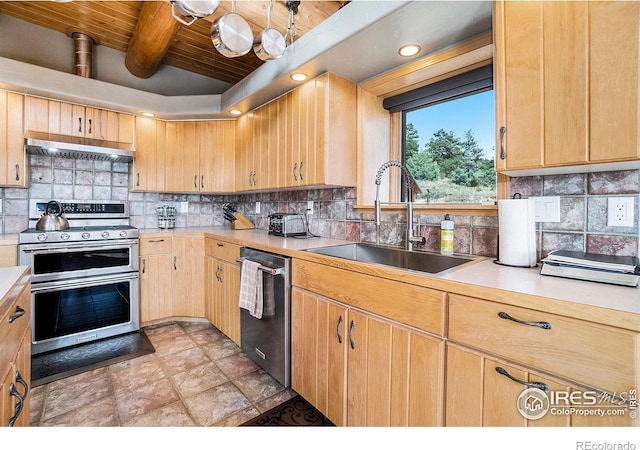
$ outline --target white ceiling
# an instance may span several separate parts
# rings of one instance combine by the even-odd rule
[[[36,60],[29,64],[17,63],[8,56],[0,66],[0,86],[22,86],[26,93],[36,91],[57,93],[60,98],[97,104],[101,106],[135,110],[141,108],[155,110],[162,116],[224,116],[230,107],[239,107],[246,112],[286,92],[295,86],[288,76],[294,70],[302,70],[312,77],[327,70],[358,83],[471,37],[491,30],[492,1],[386,1],[354,0],[298,40],[281,59],[267,62],[246,78],[223,92],[204,96],[201,90],[192,94],[183,87],[179,96],[170,95],[171,90],[159,83],[142,92],[139,79],[134,87],[123,76],[121,80],[111,70],[109,82],[81,78],[70,74],[42,68]],[[397,52],[399,46],[409,42],[419,43],[423,52],[410,59],[401,58]],[[164,80],[168,87],[181,82],[180,71],[175,71],[177,77]]]

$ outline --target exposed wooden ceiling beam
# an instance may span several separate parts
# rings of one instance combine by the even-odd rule
[[[171,4],[167,2],[148,1],[143,3],[136,26],[128,46],[125,59],[125,67],[135,76],[141,78],[148,78],[154,74],[182,25],[172,17]]]

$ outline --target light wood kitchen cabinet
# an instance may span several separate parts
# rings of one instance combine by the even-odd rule
[[[292,291],[291,328],[291,340],[292,388],[313,405],[337,426],[345,426],[347,422],[347,399],[346,395],[347,369],[347,307],[343,305],[320,296],[294,287]]]
[[[293,287],[292,306],[292,387],[337,425],[360,426],[434,426],[443,424],[444,354],[444,340],[336,302],[315,294]]]
[[[620,407],[619,401],[608,397],[606,393],[586,389],[573,383],[543,374],[535,369],[502,360],[490,355],[453,344],[447,343],[446,426],[535,426],[539,427],[562,426],[633,426],[634,422],[628,411]],[[531,387],[545,388],[547,401],[540,404],[542,409],[536,410],[534,405],[530,411],[523,410],[525,402],[519,399]],[[590,411],[603,411],[601,416]],[[579,412],[568,413],[572,407]],[[629,388],[624,395],[628,398]],[[535,401],[541,397],[532,397]],[[520,409],[528,416],[521,414]]]
[[[143,325],[157,320],[169,318],[174,315],[172,281],[173,272],[172,267],[172,237],[144,237],[139,239],[140,246],[139,265],[140,291],[140,320]]]
[[[30,290],[29,273],[27,272],[18,281],[4,298],[0,300],[0,426],[29,426],[31,370],[31,334],[29,322],[30,318]]]
[[[200,185],[200,191],[221,193],[226,192],[235,192],[235,121],[220,120],[218,121],[203,121],[198,124],[199,129]]]
[[[238,191],[330,185],[356,186],[356,84],[330,73],[325,73],[259,108],[239,118],[237,124],[237,178],[236,187]]]
[[[200,174],[199,139],[197,122],[193,121],[168,121],[166,124],[166,151],[165,155],[166,159],[165,173],[166,179],[166,190],[169,192],[182,192],[187,193],[200,191]]]
[[[17,265],[17,244],[0,242],[0,267],[9,267]]]
[[[27,131],[33,131],[79,137],[84,137],[128,144],[134,142],[134,116],[130,114],[90,107],[38,97],[27,96],[25,103],[25,127]]]
[[[172,239],[173,255],[172,261],[173,277],[173,302],[174,316],[181,317],[205,318],[205,313],[204,285],[205,281],[205,237],[182,236],[174,235]]]
[[[238,345],[241,345],[239,296],[240,286],[240,268],[236,260],[240,254],[240,246],[215,239],[207,238],[205,242],[205,264],[206,280],[205,303],[205,317],[217,328]]]
[[[530,383],[534,378],[551,385],[551,391],[572,392],[587,389],[605,397],[615,394],[627,393],[638,384],[640,361],[640,336],[637,332],[588,322],[530,309],[491,302],[449,293],[449,317],[447,369],[447,424],[464,425],[524,425],[525,421],[515,408],[515,402],[525,386],[496,371],[495,361],[510,365],[511,369],[504,367],[513,378]],[[626,410],[626,414],[619,416],[608,414],[605,418],[593,417],[588,418],[574,414],[560,425],[630,425],[635,423]],[[614,410],[615,405],[605,401],[594,406]],[[598,361],[598,370],[594,370],[593,361]],[[546,422],[552,421],[553,417],[545,417]],[[537,425],[546,423],[536,420]]]
[[[163,191],[165,188],[165,164],[166,166],[165,153],[166,129],[165,122],[146,117],[136,117],[135,122],[135,140],[136,152],[133,165],[132,189],[136,191]]]
[[[26,158],[24,148],[24,96],[16,93],[0,90],[0,186],[13,187],[27,187],[27,179]]]
[[[494,34],[495,46],[494,63],[497,128],[496,165],[498,172],[623,161],[636,160],[640,157],[638,141],[638,87],[639,35],[640,25],[636,19],[640,13],[640,5],[635,2],[519,2],[497,1],[494,8]]]
[[[235,173],[235,121],[168,121],[166,125],[165,178],[165,184],[167,192],[233,192],[235,184],[233,176],[228,175]]]

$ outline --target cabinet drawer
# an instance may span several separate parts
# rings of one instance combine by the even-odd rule
[[[445,292],[414,285],[332,267],[302,260],[294,259],[292,270],[293,285],[331,299],[434,334],[444,337],[445,325]]]
[[[232,244],[227,242],[211,238],[207,238],[205,244],[205,253],[210,256],[235,264],[237,263],[236,259],[240,257],[240,246],[236,244]]]
[[[139,238],[139,252],[141,256],[155,254],[172,254],[172,240],[170,236],[165,237],[159,237]]]
[[[0,372],[4,372],[15,356],[24,335],[29,325],[30,311],[30,285],[27,277],[10,293],[3,299],[9,303],[7,310],[3,308],[4,313],[0,316]],[[20,309],[24,310],[24,314],[17,318],[9,322],[10,317],[21,313]]]
[[[639,333],[524,308],[495,303],[454,294],[450,294],[448,339],[494,354],[502,356],[591,386],[610,391],[623,392],[638,385],[638,367],[640,355]],[[539,325],[548,323],[547,329]]]

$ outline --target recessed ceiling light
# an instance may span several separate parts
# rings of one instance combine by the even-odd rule
[[[148,117],[155,117],[155,114],[150,112],[142,112],[142,115]]]
[[[242,111],[237,109],[231,109],[229,112],[234,115],[241,115],[242,113]]]
[[[295,73],[291,75],[290,78],[295,81],[303,81],[307,79],[307,75],[303,73]]]
[[[398,51],[401,56],[409,57],[407,56],[413,56],[420,52],[421,48],[419,45],[415,44],[408,44],[401,47]]]

